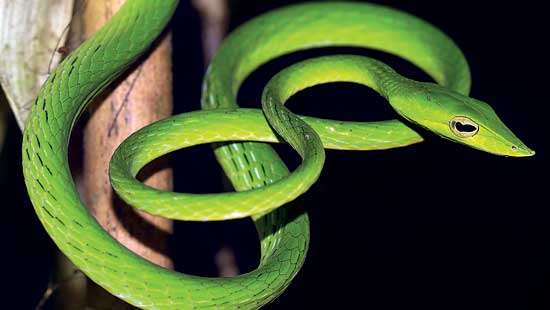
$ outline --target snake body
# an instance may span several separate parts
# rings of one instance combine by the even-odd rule
[[[252,216],[261,242],[261,260],[255,271],[232,278],[207,278],[183,274],[159,267],[135,255],[109,236],[88,212],[78,195],[67,162],[68,143],[73,126],[90,101],[144,52],[164,28],[178,4],[178,0],[128,0],[117,14],[99,31],[65,59],[46,81],[32,109],[23,137],[23,166],[26,186],[37,215],[55,243],[89,278],[123,300],[145,309],[229,308],[258,308],[281,294],[303,264],[309,241],[309,224],[307,214],[292,204],[280,208],[308,189],[318,178],[324,162],[324,148],[359,150],[384,149],[403,146],[422,141],[421,137],[401,121],[395,120],[372,123],[342,122],[297,116],[284,107],[285,101],[294,94],[310,86],[337,81],[363,84],[379,92],[401,116],[444,137],[481,150],[505,156],[526,156],[534,154],[499,119],[487,104],[468,97],[470,78],[467,62],[458,47],[437,28],[411,15],[382,6],[360,3],[313,3],[290,6],[256,18],[240,27],[228,37],[210,66],[205,77],[202,102],[203,110],[180,115],[155,123],[134,134],[121,145],[113,157],[110,170],[113,187],[125,201],[150,213],[181,220],[220,220]],[[237,192],[205,195],[163,192],[143,185],[134,178],[140,169],[153,159],[183,147],[216,142],[216,157]],[[237,108],[236,94],[244,79],[255,69],[272,59],[295,51],[326,46],[353,46],[377,49],[395,54],[410,61],[428,73],[438,84],[409,80],[379,61],[362,56],[336,55],[307,60],[280,71],[267,85],[262,96],[262,110]],[[299,167],[291,173],[270,146],[264,142],[288,142],[304,159]]]

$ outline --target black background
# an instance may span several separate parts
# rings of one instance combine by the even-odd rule
[[[501,158],[463,147],[420,130],[426,142],[411,147],[389,151],[363,152],[328,151],[326,166],[318,183],[299,200],[305,204],[311,218],[311,244],[304,267],[286,292],[267,308],[288,309],[315,305],[380,309],[414,308],[461,309],[548,309],[550,305],[550,217],[543,189],[547,184],[545,166],[547,153],[546,88],[542,85],[545,59],[536,54],[543,37],[539,34],[545,21],[537,15],[538,9],[527,2],[494,6],[492,1],[373,1],[404,10],[427,20],[451,36],[463,50],[471,66],[473,79],[472,96],[490,103],[509,127],[529,146],[538,152],[534,158]],[[20,137],[13,121],[7,145],[1,161],[2,215],[0,230],[4,251],[2,257],[4,291],[3,303],[18,309],[30,309],[35,306],[48,282],[54,257],[54,246],[39,223],[26,196],[20,168]],[[259,256],[259,247],[253,224],[248,219],[218,223],[178,223],[172,242],[177,270],[200,275],[217,275],[212,255],[222,246],[234,248],[241,272],[254,269]],[[288,105],[297,113],[348,120],[374,120],[392,118],[397,116],[377,94],[367,88],[349,84],[338,83],[312,88],[293,97]],[[175,113],[198,109],[203,66],[198,15],[186,1],[182,1],[173,22],[175,103]],[[208,146],[176,152],[173,157],[177,191],[218,192],[223,190],[219,169]],[[348,52],[379,57],[403,74],[420,79],[428,78],[409,64],[394,57],[371,51],[352,49],[326,49],[283,57],[257,70],[241,89],[238,100],[246,107],[258,107],[262,87],[272,75],[289,64],[314,55]],[[231,20],[231,29],[262,12],[295,1],[241,1]],[[278,146],[290,166],[296,165],[297,157],[284,146]]]

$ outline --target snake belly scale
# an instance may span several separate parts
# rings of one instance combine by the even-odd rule
[[[341,81],[363,84],[379,92],[399,114],[412,124],[424,127],[441,136],[471,147],[503,156],[529,156],[534,154],[499,119],[492,108],[485,103],[468,97],[470,82],[469,68],[462,53],[452,40],[435,27],[411,15],[386,7],[363,3],[312,3],[290,6],[258,17],[240,27],[228,37],[208,69],[204,82],[202,104],[203,110],[180,115],[155,123],[134,134],[119,147],[112,160],[110,170],[113,187],[125,201],[147,212],[174,219],[203,221],[250,217],[254,220],[261,243],[261,257],[257,270],[231,278],[207,278],[183,274],[157,266],[135,255],[109,236],[88,212],[77,193],[67,161],[68,144],[73,126],[90,101],[144,53],[169,21],[178,4],[178,0],[128,0],[117,14],[99,31],[64,60],[48,78],[34,104],[23,135],[23,169],[28,193],[40,221],[61,251],[92,280],[116,296],[135,306],[146,309],[259,308],[274,299],[283,292],[304,262],[309,240],[309,221],[306,213],[291,202],[315,183],[322,170],[326,148],[357,150],[385,149],[404,146],[422,141],[421,137],[403,121],[393,120],[372,123],[340,122],[295,115],[283,105],[293,94],[313,85]],[[216,143],[215,156],[237,192],[205,195],[163,192],[143,185],[134,178],[140,169],[153,159],[180,148],[205,143]],[[295,51],[323,46],[352,46],[376,49],[395,54],[415,64],[431,76],[438,84],[413,81],[403,77],[381,62],[363,56],[335,55],[307,60],[287,68],[276,75],[267,85],[262,96],[262,110],[237,108],[236,94],[243,80],[254,70],[270,60]],[[304,159],[298,168],[290,172],[272,148],[266,143],[288,142]]]

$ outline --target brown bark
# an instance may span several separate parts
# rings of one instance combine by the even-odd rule
[[[144,62],[134,67],[133,71],[117,84],[115,89],[109,93],[101,102],[97,102],[92,109],[90,119],[85,128],[84,137],[84,165],[83,174],[86,204],[99,222],[109,233],[128,248],[151,261],[163,266],[172,267],[172,262],[166,255],[166,236],[172,232],[172,221],[146,214],[126,206],[115,198],[108,177],[108,164],[112,154],[118,145],[130,134],[152,122],[170,116],[172,109],[172,84],[170,35],[165,35]],[[101,27],[116,11],[124,1],[120,0],[89,1],[82,14],[83,22],[82,26],[83,39],[87,38]],[[159,189],[172,190],[172,169],[161,167],[162,169],[152,171],[144,182]]]
[[[159,265],[169,268],[173,267],[173,263],[167,254],[168,238],[172,231],[172,221],[143,213],[126,205],[117,198],[110,185],[108,174],[109,161],[115,149],[128,135],[150,123],[168,116],[172,113],[172,83],[170,34],[165,34],[157,43],[144,61],[137,64],[100,99],[95,102],[90,111],[90,118],[84,129],[84,149],[82,182],[81,187],[85,203],[101,225],[118,241],[137,254]],[[73,42],[81,42],[88,38],[104,24],[118,9],[125,0],[103,0],[83,1],[76,6],[79,11],[76,15],[79,19],[73,29]],[[172,171],[161,160],[148,167],[144,174],[145,183],[156,188],[167,190],[172,190]],[[87,303],[89,307],[100,309],[125,309],[129,307],[113,298],[90,282],[87,294]]]

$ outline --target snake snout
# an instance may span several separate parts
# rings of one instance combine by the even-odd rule
[[[535,155],[536,153],[535,151],[524,145],[513,145],[512,148],[512,152],[511,156],[518,157],[527,157]]]

